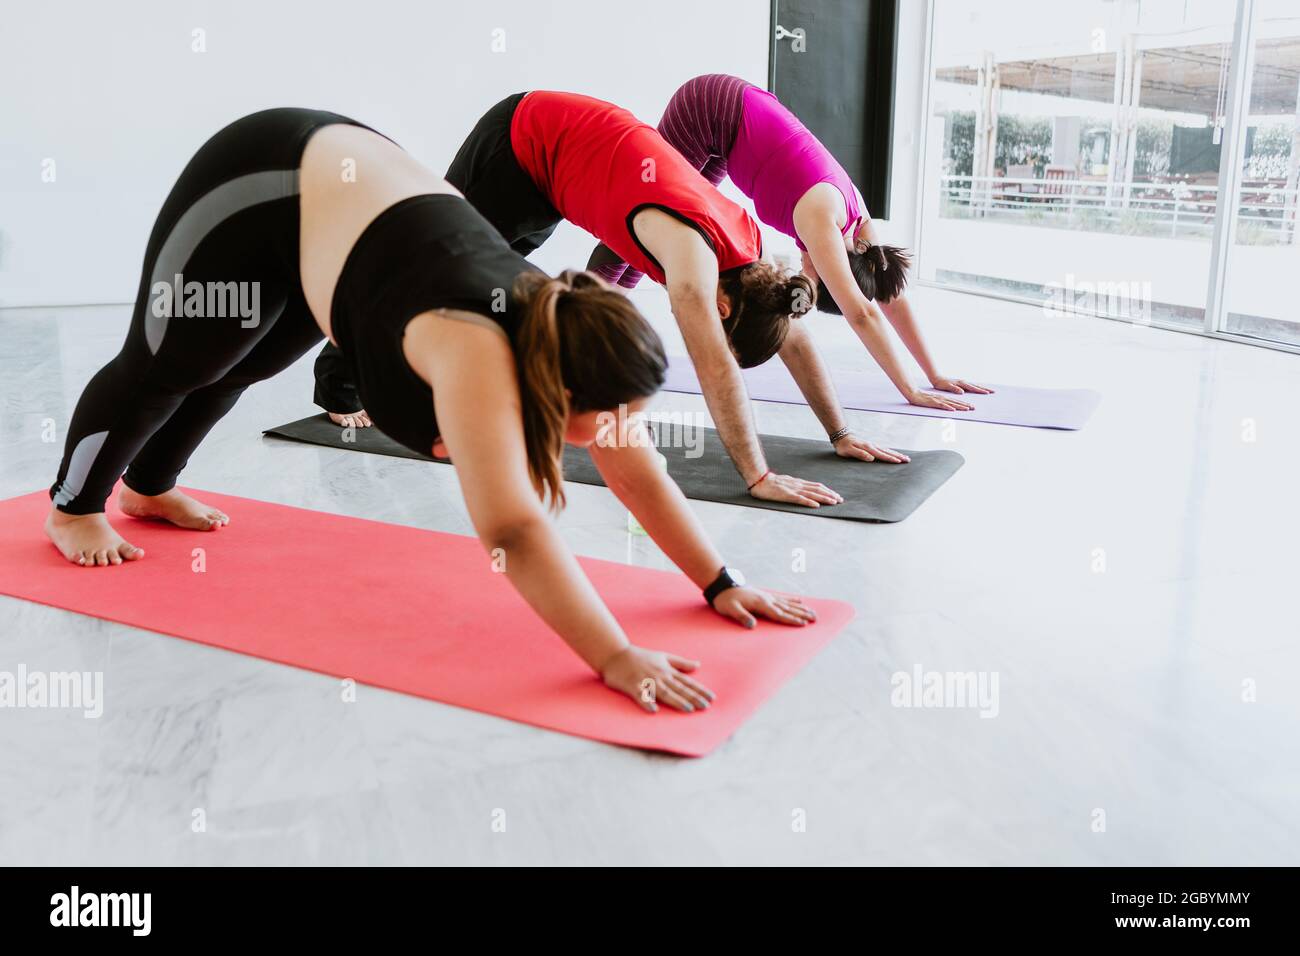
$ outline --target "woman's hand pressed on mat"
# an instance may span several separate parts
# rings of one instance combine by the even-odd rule
[[[905,393],[909,404],[921,407],[933,408],[948,411],[973,411],[974,406],[966,402],[956,399],[938,395],[913,388],[909,393]]]
[[[931,379],[931,386],[937,390],[960,394],[966,393],[977,394],[994,394],[992,389],[963,380],[949,378],[942,376],[936,376]]]
[[[723,591],[713,602],[713,607],[719,614],[737,621],[749,629],[756,626],[755,614],[776,622],[794,626],[802,626],[816,621],[816,612],[806,607],[800,598],[778,595],[759,589],[741,586]]]
[[[974,406],[967,402],[925,392],[914,388],[908,396],[909,403],[914,405],[952,411],[974,411]],[[930,378],[931,386],[940,391],[952,394],[993,394],[993,390],[964,380],[935,375]]]
[[[714,692],[687,675],[701,666],[698,661],[693,661],[668,653],[629,645],[612,656],[601,669],[601,676],[607,686],[627,695],[651,713],[657,712],[659,701],[683,713],[706,709],[715,697]]]
[[[686,713],[706,709],[715,698],[714,692],[689,675],[700,667],[700,663],[670,653],[630,645],[613,655],[599,671],[606,685],[627,695],[649,712],[657,712],[659,702]],[[718,613],[750,628],[756,627],[755,615],[792,626],[803,626],[816,621],[816,614],[798,598],[776,595],[759,589],[741,586],[726,589],[713,600],[713,607]]]

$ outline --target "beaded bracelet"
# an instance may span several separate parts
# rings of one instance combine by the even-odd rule
[[[846,426],[836,431],[830,435],[828,440],[833,445],[851,432],[850,428]]]

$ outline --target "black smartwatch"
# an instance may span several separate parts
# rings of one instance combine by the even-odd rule
[[[716,598],[725,591],[734,587],[744,586],[745,582],[744,576],[739,570],[723,566],[712,583],[705,588],[703,592],[704,599],[711,607]]]

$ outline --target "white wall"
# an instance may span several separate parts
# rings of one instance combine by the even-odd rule
[[[618,102],[652,124],[679,83],[702,72],[727,72],[766,84],[769,10],[768,0],[477,0],[420,2],[395,0],[259,0],[74,0],[58,3],[10,0],[0,22],[0,306],[128,302],[135,290],[145,242],[157,210],[181,168],[199,145],[222,125],[256,109],[284,105],[314,106],[350,115],[392,136],[433,169],[442,171],[480,113],[504,95],[530,88],[570,89]],[[923,2],[902,3],[900,101],[896,117],[894,219],[886,228],[892,241],[912,242]],[[567,225],[535,256],[544,269],[583,264],[593,241]],[[492,52],[495,29],[504,30],[505,52]],[[194,51],[196,29],[204,31],[205,52]],[[42,181],[52,160],[54,180]]]

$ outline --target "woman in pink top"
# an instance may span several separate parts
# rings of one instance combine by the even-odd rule
[[[673,95],[658,127],[659,133],[716,185],[727,175],[754,203],[759,220],[794,238],[802,253],[804,271],[818,286],[817,307],[846,317],[860,339],[903,396],[914,405],[961,411],[973,409],[966,401],[917,389],[909,380],[885,333],[882,311],[935,389],[952,394],[988,394],[991,390],[967,381],[943,376],[930,355],[903,291],[910,257],[904,250],[879,243],[870,217],[850,177],[814,135],[770,93],[736,77],[718,74],[692,78]],[[631,289],[641,276],[601,247],[588,265],[608,280]]]

